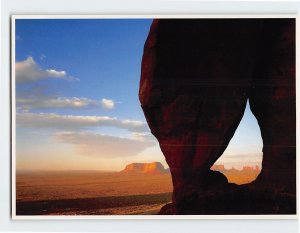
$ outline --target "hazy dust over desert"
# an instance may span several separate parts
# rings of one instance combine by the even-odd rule
[[[122,215],[141,214],[146,215],[153,214],[157,214],[161,207],[167,203],[171,202],[172,194],[172,183],[170,174],[167,169],[163,170],[159,167],[144,165],[149,170],[136,170],[138,166],[134,166],[130,163],[123,171],[119,172],[83,171],[21,171],[17,172],[16,194],[17,202],[17,215]],[[249,182],[255,179],[259,172],[258,168],[246,167],[242,170],[233,169],[225,169],[224,166],[216,166],[211,169],[221,170],[227,177],[230,182],[234,182],[240,184]]]

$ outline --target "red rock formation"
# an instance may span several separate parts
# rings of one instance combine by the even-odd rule
[[[224,166],[225,165],[220,165],[222,164],[218,165],[214,165],[209,169],[217,171],[222,171],[226,170]]]
[[[232,190],[232,185],[225,187],[226,179],[222,174],[209,170],[215,161],[222,155],[234,133],[244,113],[247,100],[249,97],[251,109],[256,117],[261,128],[264,145],[264,154],[262,172],[254,186],[259,187],[269,186],[270,180],[277,190],[288,190],[294,193],[295,183],[295,30],[295,19],[208,19],[170,20],[154,20],[144,50],[139,96],[141,104],[151,131],[158,140],[162,151],[170,168],[174,187],[173,202],[176,213],[188,213],[191,207],[195,208],[195,201],[202,197],[208,187],[213,189],[217,192],[216,187]],[[285,176],[290,180],[284,185]],[[264,209],[266,214],[273,211]]]
[[[168,173],[168,169],[165,169],[161,163],[157,162],[153,162],[151,163],[133,163],[126,165],[125,169],[121,171],[122,173],[131,174],[163,174]]]
[[[257,119],[259,124],[263,141],[263,152],[262,171],[257,179],[254,183],[260,186],[271,186],[281,192],[296,192],[296,117],[295,74],[295,23],[294,19],[264,20],[264,29],[261,33],[261,42],[259,46],[259,55],[257,61],[257,65],[254,71],[254,78],[251,90],[249,96],[251,110]]]

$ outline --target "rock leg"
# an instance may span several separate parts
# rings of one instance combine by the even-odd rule
[[[296,190],[296,109],[295,86],[295,19],[265,19],[262,28],[262,32],[260,46],[260,55],[258,58],[254,75],[254,80],[250,94],[250,105],[251,109],[258,121],[261,131],[263,142],[263,152],[262,171],[258,178],[253,184],[264,187],[271,186],[279,192],[289,192],[295,194]]]
[[[141,104],[146,118],[152,133],[158,140],[162,151],[170,168],[174,188],[173,201],[177,207],[187,199],[192,197],[204,188],[205,178],[211,174],[209,169],[225,150],[237,127],[243,115],[248,95],[249,87],[252,81],[252,73],[261,21],[253,19],[229,19],[171,20],[163,19],[154,21],[145,45],[142,66],[142,71],[139,95]]]

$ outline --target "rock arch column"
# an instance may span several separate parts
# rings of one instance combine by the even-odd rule
[[[262,19],[163,19],[154,20],[144,48],[139,96],[144,113],[152,133],[158,140],[162,151],[170,168],[174,187],[173,200],[177,212],[181,213],[185,207],[185,201],[197,198],[198,194],[206,189],[213,189],[227,185],[226,178],[219,173],[210,171],[210,168],[218,158],[222,155],[241,120],[245,109],[247,99],[250,95],[251,108],[258,120],[262,129],[264,143],[270,140],[263,135],[273,133],[272,129],[266,129],[266,122],[270,122],[269,118],[264,115],[267,108],[270,112],[275,111],[277,107],[271,108],[269,104],[274,102],[273,97],[267,98],[265,103],[258,104],[262,93],[269,95],[262,89],[272,79],[271,70],[275,67],[280,56],[276,51],[276,46],[280,46],[280,38],[276,39],[274,43],[268,44],[268,40],[271,40],[272,30],[269,26],[281,27],[281,24],[271,25],[273,21]],[[269,49],[265,49],[263,58],[260,53],[264,46],[269,46],[275,57],[266,69],[265,62],[256,62],[267,58]],[[292,54],[289,54],[282,58],[282,67],[292,73],[290,65],[294,64]],[[286,94],[289,90],[279,87],[278,92],[284,92],[283,96],[289,96],[282,105],[278,105],[277,111],[288,102],[290,106],[283,109],[287,110],[295,103],[290,101],[290,96],[294,96],[294,93]],[[260,86],[259,72],[262,71],[271,73]],[[290,139],[296,136],[291,132],[295,129],[292,123],[289,131],[282,131],[290,134]],[[267,155],[263,165],[270,164],[271,157]],[[272,150],[266,147],[264,153],[271,154]],[[279,120],[273,120],[273,124],[284,123]],[[281,130],[284,126],[276,126],[276,132]],[[266,170],[264,177],[273,172]],[[280,143],[280,139],[271,142],[274,144]],[[285,35],[290,39],[288,31]],[[286,61],[289,65],[285,65]]]
[[[295,19],[269,19],[264,21],[260,37],[259,54],[253,77],[253,82],[249,97],[251,110],[257,119],[260,127],[263,141],[263,154],[262,171],[259,177],[255,183],[261,186],[271,186],[281,192],[291,192],[295,194],[296,190],[296,123],[295,70]]]

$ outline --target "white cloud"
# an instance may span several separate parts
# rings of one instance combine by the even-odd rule
[[[113,109],[115,104],[113,100],[103,98],[101,102],[102,107],[108,109]]]
[[[52,113],[17,113],[16,118],[16,123],[18,127],[48,128],[62,129],[75,130],[79,130],[84,128],[93,127],[108,126],[115,127],[128,130],[134,132],[147,132],[149,131],[146,123],[141,121],[127,120],[120,120],[116,118],[105,116],[84,116],[64,115],[60,115]]]
[[[116,157],[125,157],[132,156],[136,155],[141,152],[148,147],[153,147],[156,143],[154,140],[148,139],[142,140],[138,140],[127,138],[116,137],[98,134],[86,132],[78,132],[80,133],[72,132],[61,132],[59,133],[55,133],[52,137],[53,140],[60,143],[65,143],[74,145],[77,152],[82,155],[89,156],[96,156],[109,158]]]
[[[57,71],[53,69],[47,69],[46,72],[50,77],[53,77],[62,78],[66,76],[66,72],[64,71]]]
[[[56,97],[47,95],[43,93],[38,92],[37,94],[31,90],[23,91],[23,95],[20,95],[19,90],[18,90],[16,102],[17,106],[22,112],[37,108],[78,108],[101,107],[110,110],[114,108],[115,104],[114,100],[104,98],[100,100],[91,99],[87,98],[69,97]],[[32,82],[44,79],[51,78],[63,79],[73,81],[78,79],[68,75],[66,71],[58,71],[54,69],[48,69],[44,70],[36,63],[32,57],[28,57],[26,60],[16,63],[16,83],[25,83]],[[43,59],[47,56],[41,54],[41,59]]]
[[[85,108],[100,107],[111,110],[114,106],[114,101],[112,100],[107,100],[107,102],[104,106],[103,101],[104,100],[96,100],[85,98],[81,98],[73,97],[69,98],[63,97],[53,98],[45,96],[38,96],[40,97],[30,98],[18,98],[16,99],[17,107],[23,110],[26,110],[38,108],[69,108],[78,109]]]
[[[133,132],[130,136],[131,139],[139,141],[143,141],[142,142],[147,140],[151,140],[153,139],[153,135],[149,133],[143,133],[137,132]]]
[[[28,57],[25,61],[16,62],[15,69],[16,84],[17,83],[25,83],[32,82],[49,78],[56,78],[63,79],[71,81],[77,81],[78,79],[68,75],[66,71],[58,71],[54,69],[48,69],[44,70],[36,63],[32,57]]]

